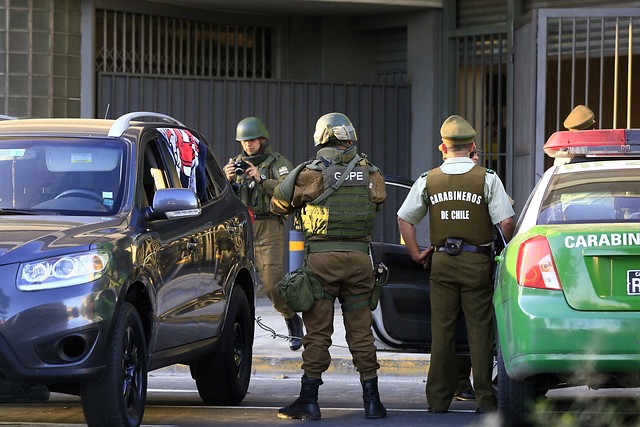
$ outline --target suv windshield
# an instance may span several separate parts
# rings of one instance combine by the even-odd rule
[[[123,143],[119,141],[99,139],[32,139],[0,139],[0,214],[59,213],[63,215],[114,215],[120,208],[122,200],[126,151]]]
[[[623,168],[619,169],[595,170],[574,173],[558,174],[551,181],[544,198],[538,220],[538,224],[579,223],[584,222],[603,222],[610,223],[636,221],[640,221],[640,176],[638,169]]]

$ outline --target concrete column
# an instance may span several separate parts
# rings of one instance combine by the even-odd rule
[[[442,94],[440,82],[440,65],[441,59],[440,45],[441,11],[436,9],[418,14],[408,20],[407,27],[407,40],[408,76],[412,87],[411,124],[411,140],[412,154],[410,158],[411,164],[411,177],[415,179],[424,171],[432,168],[441,163],[440,152],[436,149],[439,138],[440,118],[438,113],[440,109],[440,98]]]

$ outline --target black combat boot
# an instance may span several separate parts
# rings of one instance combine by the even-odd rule
[[[361,381],[362,385],[365,416],[366,419],[377,419],[384,418],[388,412],[380,400],[378,389],[378,377],[371,378],[373,379]]]
[[[303,375],[301,382],[302,383],[301,387],[300,396],[291,404],[279,409],[277,416],[284,419],[318,420],[321,418],[321,414],[319,406],[317,402],[318,398],[318,392],[319,386],[323,384],[322,378],[311,378]]]
[[[285,320],[288,329],[289,339],[289,346],[292,351],[298,350],[302,345],[302,337],[304,334],[303,329],[303,325],[301,317],[297,313],[292,317]]]

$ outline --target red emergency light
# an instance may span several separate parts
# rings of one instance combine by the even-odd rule
[[[543,147],[546,154],[554,158],[563,158],[580,156],[591,157],[616,156],[616,157],[623,156],[640,157],[640,129],[603,129],[601,130],[565,131],[558,131],[551,135]]]

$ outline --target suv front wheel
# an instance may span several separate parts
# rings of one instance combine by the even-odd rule
[[[144,331],[139,315],[132,305],[125,302],[121,310],[116,314],[114,330],[111,344],[107,348],[105,356],[105,375],[100,381],[84,384],[81,391],[81,398],[83,410],[88,426],[121,427],[134,427],[139,426],[142,420],[145,407],[147,387],[147,351]]]
[[[220,346],[213,357],[191,362],[191,373],[196,382],[199,394],[204,402],[209,405],[235,405],[241,402],[246,395],[250,380],[252,361],[252,349],[254,330],[254,326],[248,301],[245,293],[240,286],[236,285],[232,291],[222,332]]]

